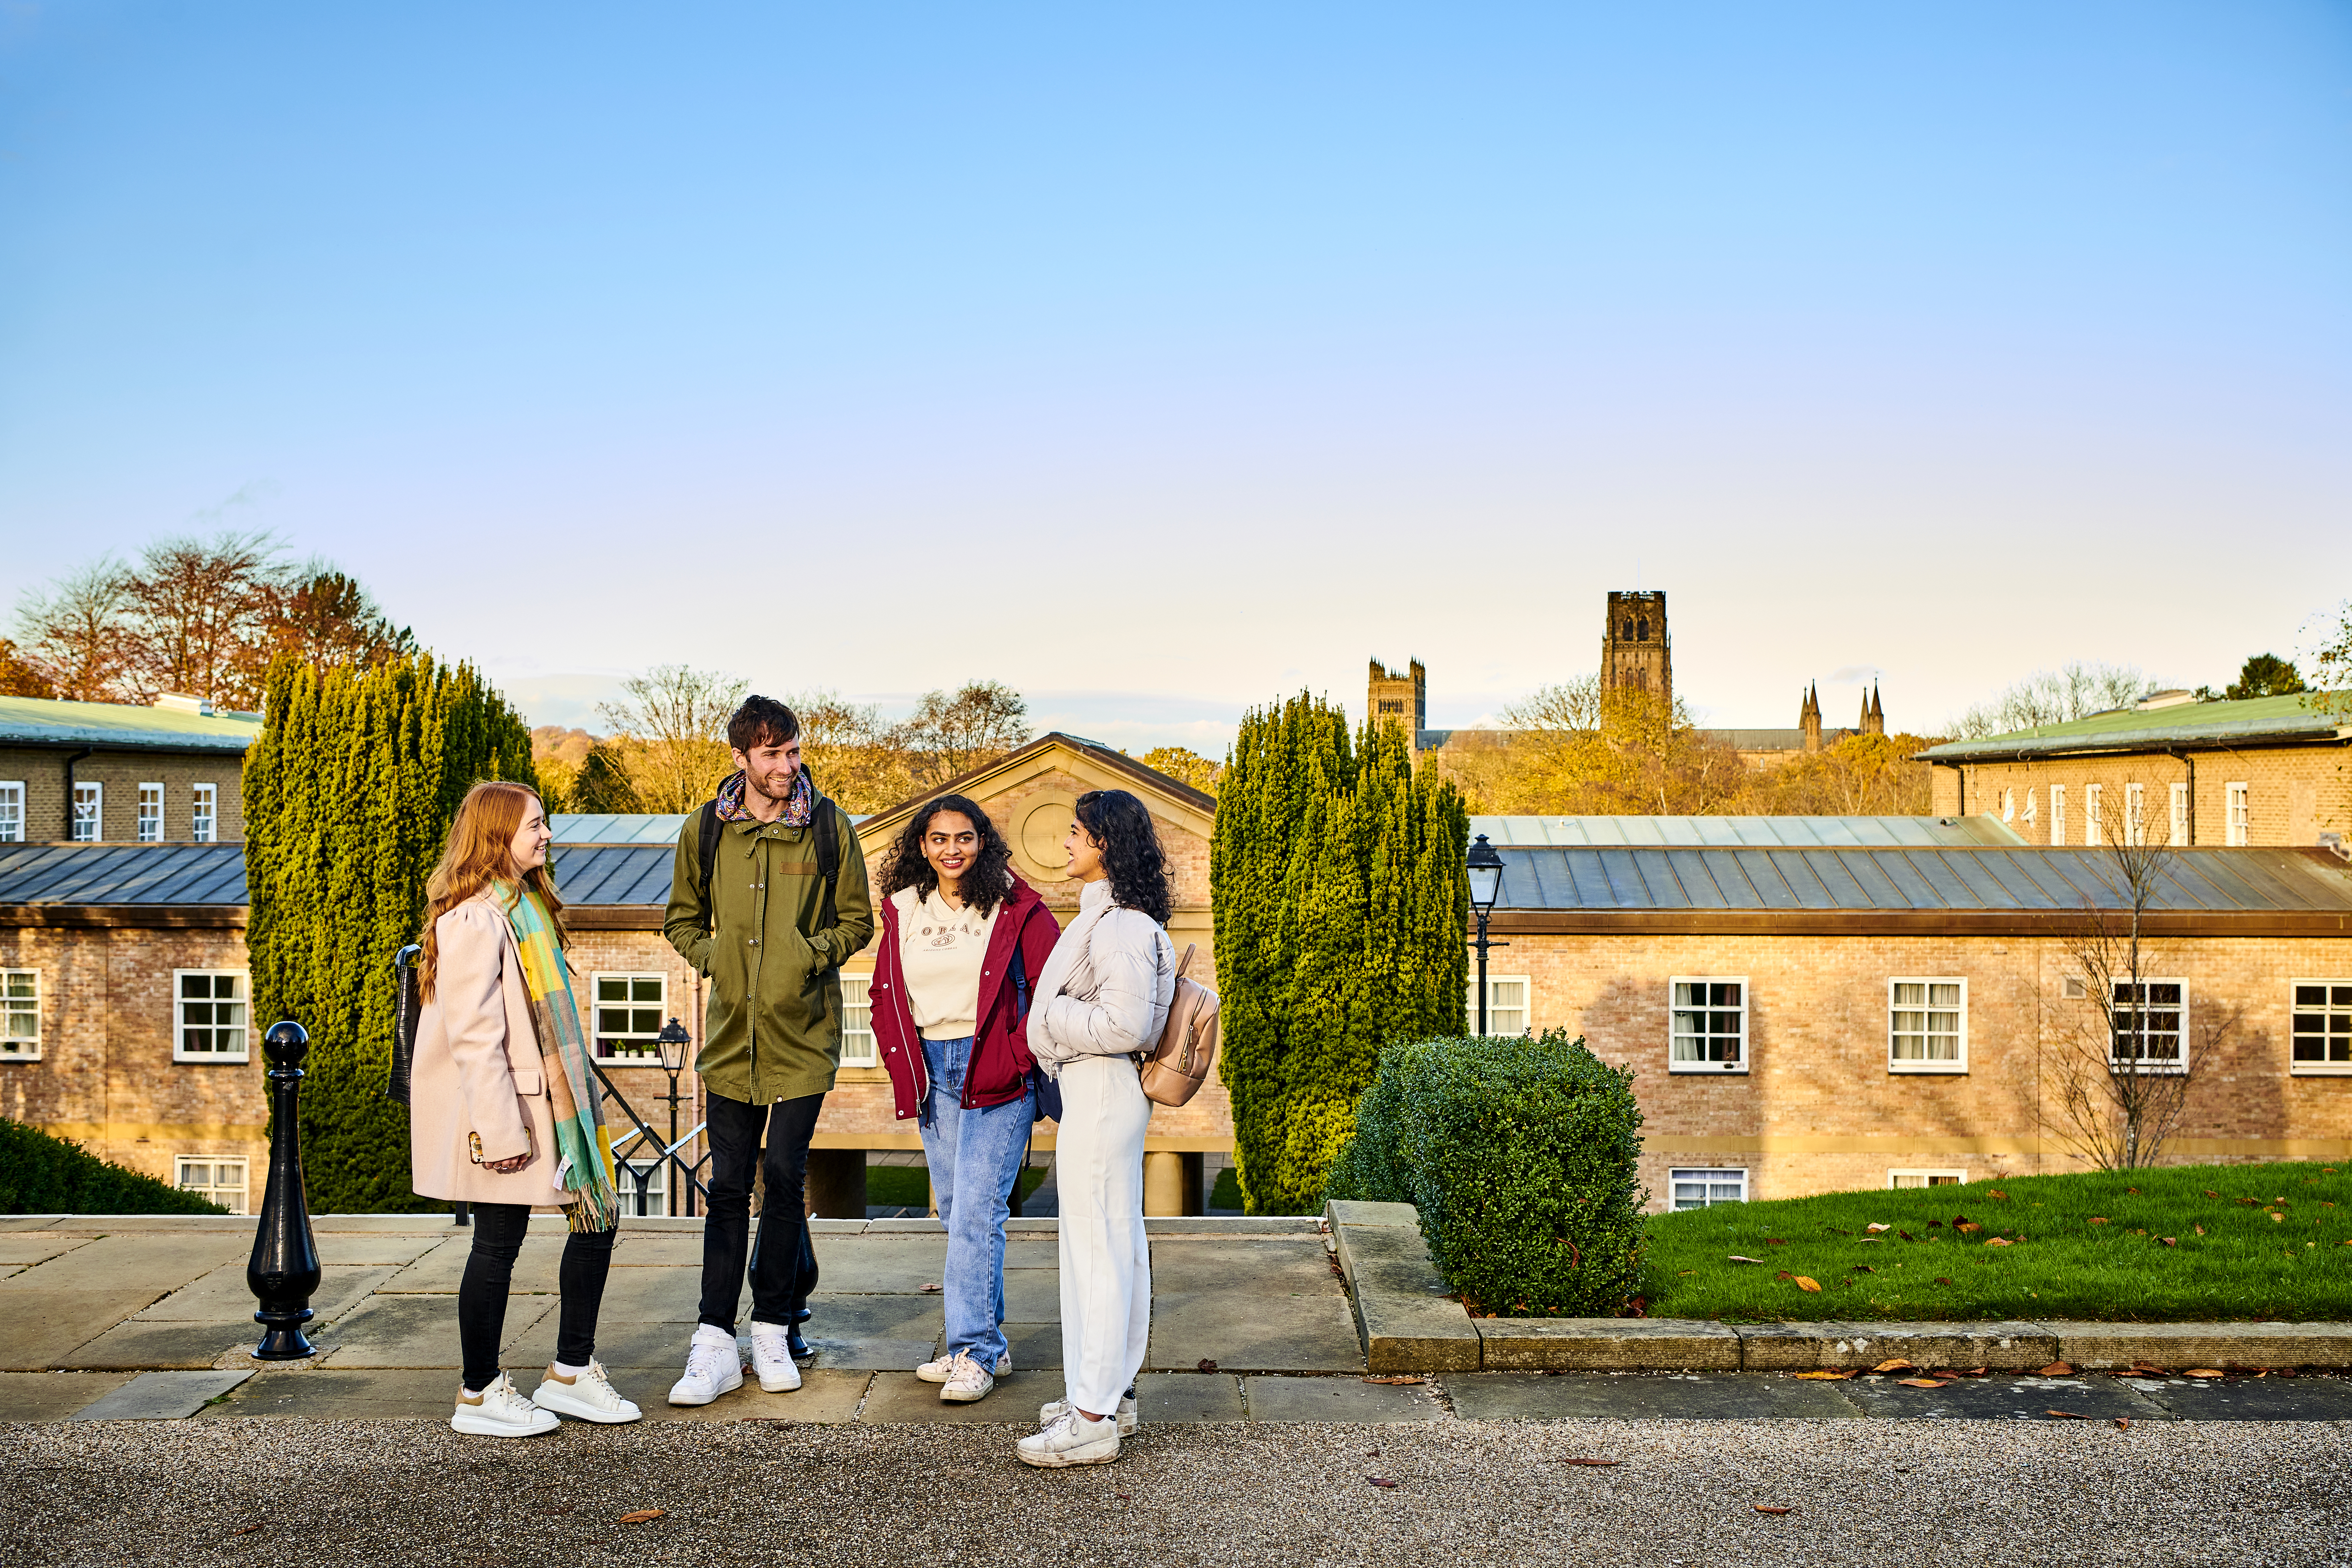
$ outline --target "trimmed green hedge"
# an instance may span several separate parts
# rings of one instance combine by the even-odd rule
[[[0,1117],[0,1214],[168,1214],[216,1215],[229,1212],[208,1200],[175,1188],[157,1179],[104,1161],[74,1143],[18,1122]]]
[[[1633,1069],[1611,1067],[1560,1029],[1534,1039],[1503,1037],[1435,1039],[1384,1051],[1376,1079],[1359,1104],[1355,1134],[1334,1165],[1328,1195],[1339,1199],[1412,1203],[1438,1271],[1473,1310],[1512,1316],[1618,1315],[1640,1287],[1646,1196],[1637,1179],[1642,1117],[1632,1090]]]

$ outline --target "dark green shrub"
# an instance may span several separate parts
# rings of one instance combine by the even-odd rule
[[[228,1211],[199,1196],[177,1189],[155,1178],[105,1162],[77,1145],[16,1121],[0,1118],[0,1214],[224,1214]]]
[[[1605,1065],[1578,1040],[1556,1029],[1537,1039],[1494,1037],[1433,1040],[1384,1052],[1377,1079],[1359,1108],[1357,1135],[1336,1164],[1332,1196],[1414,1203],[1433,1259],[1447,1285],[1476,1310],[1512,1316],[1613,1316],[1639,1288],[1645,1194],[1636,1179],[1642,1118],[1632,1090],[1633,1070]]]

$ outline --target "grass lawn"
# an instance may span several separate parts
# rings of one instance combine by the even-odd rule
[[[1645,1287],[1650,1316],[1726,1321],[2078,1319],[2132,1321],[2352,1320],[2352,1163],[2175,1167],[2121,1173],[2085,1173],[1737,1204],[1652,1217]],[[1815,1280],[1819,1291],[1804,1290],[1794,1277]]]

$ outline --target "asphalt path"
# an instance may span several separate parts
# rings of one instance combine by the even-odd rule
[[[1147,1425],[1116,1465],[1061,1471],[1028,1470],[1011,1456],[1018,1427],[646,1424],[507,1443],[457,1437],[438,1422],[258,1420],[77,1423],[1,1426],[0,1562],[11,1564],[432,1564],[436,1568],[887,1564],[1633,1563],[1674,1565],[1948,1563],[2298,1564],[2352,1561],[2352,1423],[1876,1420],[1470,1421],[1458,1418],[1407,1424]]]

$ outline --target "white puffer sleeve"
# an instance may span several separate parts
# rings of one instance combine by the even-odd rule
[[[1114,909],[1098,920],[1088,937],[1087,963],[1093,983],[1091,995],[1057,994],[1046,1005],[1046,1024],[1061,1060],[1087,1055],[1123,1055],[1149,1049],[1163,1028],[1174,987],[1172,947],[1164,931],[1150,917],[1134,910]]]

